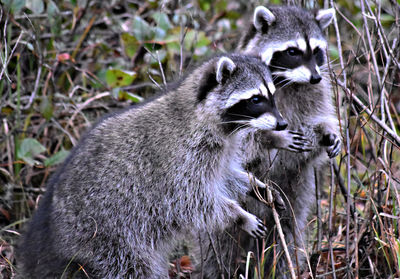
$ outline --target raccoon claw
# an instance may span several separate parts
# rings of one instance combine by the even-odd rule
[[[327,140],[329,144],[327,149],[327,153],[329,157],[329,158],[333,158],[340,154],[341,148],[341,142],[340,137],[334,134],[330,134],[323,137],[328,138]]]
[[[266,238],[267,234],[267,229],[261,220],[255,216],[251,214],[250,215],[243,225],[242,224],[242,229],[246,231],[248,233],[253,237],[256,238]]]
[[[286,149],[292,152],[303,152],[312,151],[312,142],[306,137],[302,133],[293,131],[288,131],[289,137],[291,137],[290,139],[290,143]]]
[[[256,230],[253,230],[251,233],[252,236],[256,238],[265,238],[267,235],[267,228],[266,228],[261,220],[257,218],[258,224]]]
[[[267,229],[263,224],[259,224],[257,230],[252,232],[252,234],[254,237],[261,238],[265,238],[267,235]]]

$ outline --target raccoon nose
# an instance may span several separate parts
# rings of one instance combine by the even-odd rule
[[[286,128],[288,125],[288,124],[285,120],[281,119],[283,120],[279,120],[277,123],[276,130],[278,131],[286,129]]]
[[[316,84],[320,82],[322,78],[319,74],[313,74],[312,76],[311,74],[310,83],[312,84]]]

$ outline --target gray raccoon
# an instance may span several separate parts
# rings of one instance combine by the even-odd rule
[[[288,129],[301,131],[312,143],[312,151],[298,154],[284,150],[278,151],[269,148],[277,142],[275,131],[259,133],[258,144],[250,151],[256,154],[254,159],[248,163],[248,170],[263,181],[272,181],[286,198],[287,211],[281,211],[281,222],[293,263],[299,267],[303,266],[305,255],[300,251],[295,254],[296,247],[303,248],[303,239],[310,211],[314,204],[315,183],[314,168],[320,169],[329,159],[338,155],[341,148],[341,139],[333,101],[333,96],[325,66],[327,42],[322,32],[329,26],[334,16],[334,9],[310,11],[292,6],[272,6],[268,8],[260,6],[255,9],[252,23],[247,32],[240,40],[237,51],[258,56],[269,66],[277,89],[275,95],[276,104],[283,117],[288,121]],[[217,234],[213,237],[219,240],[222,248],[217,256],[211,251],[203,264],[205,278],[216,278],[224,274],[230,276],[237,271],[238,264],[236,255],[249,251],[257,252],[256,243],[245,235],[240,236],[239,248],[233,252],[231,248],[237,246],[231,235],[235,235],[235,228],[230,228],[227,234]],[[248,198],[245,208],[266,220],[268,229],[273,229],[274,224],[271,210],[264,205]],[[288,269],[278,239],[277,252],[279,257],[275,272],[278,278],[286,278]],[[271,252],[265,257],[265,277],[270,274],[273,264],[273,253]],[[267,242],[267,247],[274,243],[271,234]],[[222,270],[216,266],[217,258],[221,262]]]
[[[22,238],[17,255],[22,273],[27,278],[120,278],[168,278],[168,255],[177,241],[188,235],[204,230],[217,231],[236,222],[248,233],[254,237],[266,237],[266,231],[262,221],[239,206],[238,199],[250,190],[249,174],[243,169],[240,149],[243,137],[258,130],[282,130],[287,126],[275,106],[272,93],[275,89],[267,66],[256,58],[239,55],[227,55],[211,59],[196,69],[175,89],[144,105],[110,116],[97,124],[81,141],[60,169],[49,182],[46,193]],[[260,187],[265,185],[253,177]]]

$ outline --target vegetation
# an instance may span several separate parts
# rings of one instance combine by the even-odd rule
[[[104,114],[142,101],[153,95],[156,89],[178,78],[197,61],[218,52],[232,51],[246,22],[244,14],[249,13],[258,5],[269,1],[186,0],[172,1],[145,0],[107,1],[83,0],[1,0],[0,13],[0,230],[0,278],[13,278],[17,272],[14,250],[22,228],[36,207],[45,189],[45,183],[60,162],[65,158],[87,128]],[[332,82],[344,144],[342,152],[329,166],[326,179],[317,182],[319,187],[317,209],[309,224],[309,241],[304,247],[309,256],[309,267],[300,278],[400,278],[400,234],[399,230],[400,190],[400,117],[400,62],[400,4],[399,0],[317,1],[293,0],[283,1],[275,0],[268,3],[281,4],[297,4],[308,8],[321,7],[334,7],[337,12],[337,19],[329,30]],[[189,257],[185,255],[171,262],[171,278],[190,277],[191,266]],[[257,268],[257,259],[249,259],[251,268]]]

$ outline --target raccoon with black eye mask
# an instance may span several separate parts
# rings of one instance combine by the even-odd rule
[[[280,115],[277,109],[273,98],[268,99],[261,95],[256,95],[249,99],[240,102],[234,106],[223,115],[222,118],[225,122],[230,123],[225,126],[229,129],[234,129],[239,127],[244,114],[248,118],[255,118],[259,116],[264,111],[269,111],[273,112],[272,115]],[[276,121],[276,131],[280,131],[285,129],[288,125],[286,121],[281,118]]]
[[[341,138],[333,100],[333,95],[327,70],[326,58],[327,41],[324,36],[324,30],[330,25],[335,13],[333,9],[311,11],[292,6],[273,6],[267,7],[260,6],[255,9],[252,21],[246,33],[242,36],[236,51],[257,56],[270,68],[276,88],[275,96],[276,106],[288,124],[288,129],[302,132],[312,143],[312,151],[295,154],[286,150],[272,150],[268,148],[278,141],[276,135],[281,131],[271,131],[255,134],[255,140],[257,144],[244,148],[249,157],[247,169],[262,181],[271,181],[285,198],[287,210],[280,212],[281,222],[293,264],[301,269],[305,260],[304,237],[309,214],[315,202],[315,185],[314,168],[319,170],[332,158],[337,156],[341,149]],[[219,278],[222,274],[229,277],[242,271],[246,268],[240,264],[241,258],[249,252],[263,251],[261,246],[257,248],[257,243],[232,227],[227,234],[213,235],[214,240],[218,240],[220,249],[212,249],[205,260],[203,274],[205,278]],[[288,267],[279,242],[271,233],[265,247],[276,244],[277,259],[274,259],[274,253],[264,254],[264,274],[267,278],[274,271],[277,279],[289,277]],[[253,198],[247,198],[246,209],[258,216],[263,216],[269,230],[275,228],[271,210],[263,204],[254,202]],[[215,265],[219,260],[220,266]]]
[[[275,82],[285,84],[285,81],[289,82],[294,80],[297,82],[303,82],[313,84],[318,84],[322,79],[319,67],[323,65],[324,61],[323,51],[318,46],[314,50],[308,49],[304,52],[294,47],[291,47],[284,51],[279,51],[275,53],[271,61],[270,68],[274,71],[274,75],[277,77]]]
[[[309,11],[298,7],[290,6],[275,6],[267,7],[259,6],[254,10],[253,21],[249,29],[248,37],[244,36],[240,42],[238,50],[243,53],[257,55],[270,67],[276,88],[275,99],[278,109],[288,122],[288,129],[301,131],[312,141],[313,151],[296,154],[286,151],[272,152],[260,147],[257,159],[249,163],[248,169],[263,181],[271,180],[283,194],[286,198],[287,205],[291,210],[281,212],[281,222],[293,264],[299,267],[303,265],[305,258],[305,242],[304,237],[309,214],[315,203],[315,176],[314,169],[321,170],[328,160],[337,156],[341,149],[341,136],[333,102],[333,94],[327,69],[326,59],[327,41],[324,36],[324,31],[329,25],[336,13],[331,9]],[[277,251],[278,257],[275,271],[278,278],[286,278],[287,264],[278,241]],[[270,208],[247,201],[249,211],[261,216],[268,220],[272,220]],[[271,252],[266,258],[265,265],[265,274],[269,274],[272,270],[273,257]],[[250,240],[246,247],[256,253],[255,242]],[[267,242],[267,246],[274,244],[272,237]],[[262,139],[268,143],[268,135]],[[241,242],[245,243],[248,239],[241,238]]]
[[[242,208],[240,202],[252,187],[250,180],[262,188],[266,185],[244,170],[241,148],[243,138],[258,131],[280,130],[288,126],[274,106],[273,97],[274,88],[268,67],[257,58],[243,55],[227,54],[209,59],[196,68],[173,89],[138,107],[132,108],[110,115],[94,126],[80,142],[49,182],[45,195],[22,236],[17,255],[21,278],[128,278],[153,279],[168,278],[168,257],[179,241],[201,231],[219,231],[235,223],[251,237],[266,237],[267,231],[262,221]]]

